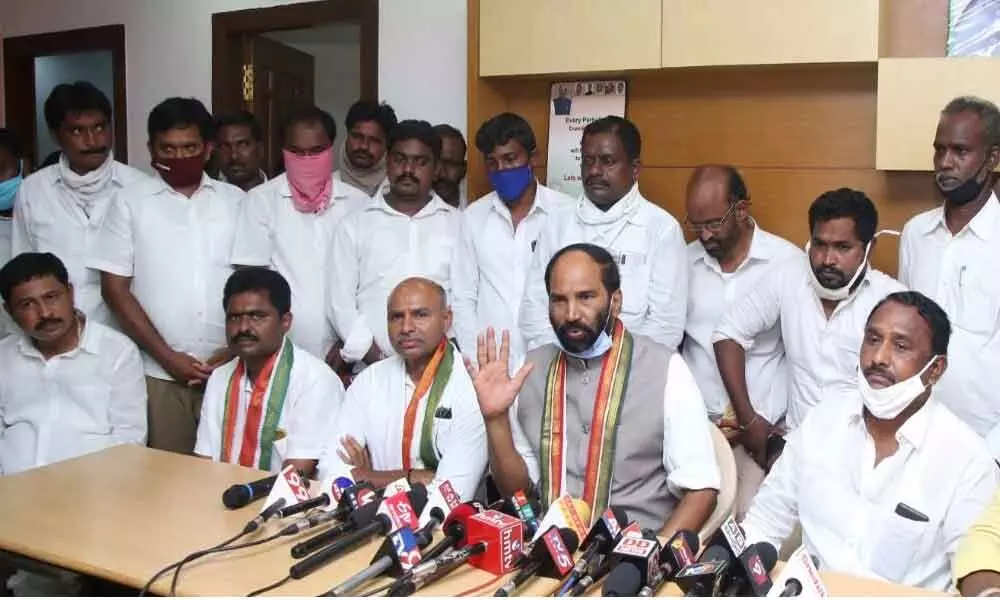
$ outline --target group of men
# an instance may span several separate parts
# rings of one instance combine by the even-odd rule
[[[566,494],[584,499],[596,515],[612,504],[663,535],[703,528],[715,509],[723,483],[718,458],[730,444],[739,468],[735,512],[750,537],[781,546],[796,530],[820,566],[940,590],[950,586],[955,549],[1000,484],[1000,401],[993,397],[1000,291],[990,266],[1000,234],[1000,211],[991,173],[1000,161],[1000,111],[986,100],[959,97],[943,108],[934,141],[933,167],[943,206],[914,217],[903,230],[898,281],[869,263],[880,231],[876,206],[862,191],[843,188],[822,193],[809,207],[805,249],[766,231],[753,219],[748,185],[731,165],[707,165],[694,169],[687,186],[684,224],[639,192],[641,133],[627,118],[605,117],[585,127],[580,152],[583,194],[575,200],[536,180],[537,141],[527,120],[506,112],[484,122],[474,136],[493,191],[464,207],[465,141],[454,128],[398,118],[388,105],[360,100],[346,115],[342,142],[333,116],[312,105],[299,109],[281,127],[281,174],[267,173],[260,130],[249,114],[214,119],[195,98],[170,98],[152,109],[147,124],[152,177],[115,161],[110,152],[110,103],[92,84],[58,85],[45,104],[46,121],[61,150],[59,161],[26,177],[17,147],[0,133],[0,209],[12,213],[11,258],[0,271],[0,295],[18,330],[0,342],[0,473],[11,474],[119,443],[134,443],[274,471],[289,463],[319,478],[343,475],[381,485],[400,478],[429,483],[448,480],[465,500],[483,494],[484,474],[501,496],[525,489],[545,505]],[[682,227],[697,239],[686,245]]]

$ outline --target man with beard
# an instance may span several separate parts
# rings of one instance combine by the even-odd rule
[[[951,365],[936,389],[937,396],[981,436],[985,436],[995,456],[1000,460],[1000,400],[997,395],[1000,384],[1000,319],[1000,205],[993,189],[993,171],[1000,160],[1000,113],[993,103],[978,98],[961,97],[953,100],[942,110],[935,136],[933,161],[936,184],[944,200],[942,206],[913,217],[903,229],[899,258],[901,282],[937,300],[948,314],[954,327],[950,350]]]
[[[842,188],[821,194],[809,208],[810,239],[806,247],[808,261],[796,258],[778,265],[770,272],[766,283],[749,290],[727,306],[712,338],[720,375],[733,409],[740,434],[735,438],[762,467],[768,463],[767,445],[770,435],[782,436],[783,430],[793,431],[820,400],[841,392],[852,393],[857,387],[858,354],[865,323],[873,307],[890,293],[903,289],[901,283],[870,267],[869,260],[875,241],[878,215],[874,204],[862,191]],[[751,400],[747,379],[747,353],[761,341],[761,336],[778,326],[791,372],[785,427],[779,427],[773,417],[760,414]],[[775,448],[780,447],[780,440],[775,439]]]
[[[340,168],[335,172],[334,188],[338,194],[352,195],[365,199],[374,198],[387,183],[386,156],[389,136],[397,124],[397,117],[391,106],[367,100],[358,100],[348,111],[345,121],[346,134],[343,146]]]
[[[442,154],[439,171],[434,184],[435,192],[446,202],[457,209],[464,210],[467,204],[466,198],[462,195],[460,186],[466,175],[467,169],[467,145],[463,135],[459,130],[447,124],[439,124],[433,128],[442,140]]]
[[[388,334],[384,307],[391,291],[403,279],[413,276],[425,277],[439,284],[447,291],[450,287],[452,251],[459,234],[459,212],[442,200],[432,189],[441,153],[440,139],[427,121],[408,120],[398,123],[390,135],[387,167],[390,185],[379,193],[366,207],[348,214],[334,232],[329,252],[327,286],[330,305],[329,315],[343,344],[340,358],[346,362],[370,364],[393,352]]]
[[[750,215],[750,197],[743,179],[734,167],[726,165],[709,165],[696,168],[687,185],[687,217],[684,222],[686,229],[698,238],[687,246],[690,272],[687,318],[682,353],[697,381],[711,419],[721,427],[728,437],[737,438],[739,431],[734,412],[719,373],[712,342],[712,334],[729,301],[765,283],[777,265],[791,259],[803,260],[803,252],[787,241],[763,230]],[[747,352],[747,384],[753,409],[770,422],[776,422],[787,409],[787,367],[779,327],[776,325],[756,337],[753,347]],[[735,513],[740,518],[763,479],[765,473],[737,442],[733,447],[739,479]]]
[[[219,180],[232,184],[247,192],[269,180],[261,166],[264,159],[264,149],[261,129],[254,115],[244,111],[233,115],[224,116],[216,121],[216,152],[219,162]]]
[[[126,185],[148,179],[142,173],[115,160],[112,154],[112,109],[108,98],[90,82],[79,81],[74,83],[57,85],[46,99],[44,110],[47,126],[61,150],[58,162],[27,177],[21,186],[14,206],[11,257],[26,252],[52,252],[65,263],[75,290],[77,305],[90,319],[104,323],[113,322],[101,294],[99,273],[87,268],[86,259],[90,256],[113,196]]]
[[[528,352],[526,362],[511,377],[509,367],[509,333],[503,330],[499,350],[491,327],[477,341],[478,368],[467,361],[486,425],[492,475],[501,494],[506,497],[520,490],[536,490],[544,507],[563,495],[581,498],[589,505],[596,520],[610,504],[621,507],[644,528],[653,528],[667,538],[680,529],[698,531],[715,507],[720,478],[704,404],[693,377],[682,357],[674,350],[629,332],[619,318],[623,300],[617,263],[607,250],[592,244],[572,244],[556,252],[545,269],[544,283],[549,295],[550,322],[557,342]]]
[[[293,320],[291,309],[292,295],[288,282],[278,273],[262,267],[248,267],[232,273],[223,290],[223,306],[226,312],[226,332],[230,347],[236,358],[216,369],[207,382],[195,449],[196,456],[273,472],[291,464],[310,477],[314,471],[323,445],[334,430],[340,411],[344,390],[340,380],[323,362],[297,346],[287,336]]]

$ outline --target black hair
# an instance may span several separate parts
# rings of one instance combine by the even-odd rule
[[[489,154],[498,146],[504,145],[515,139],[530,154],[535,151],[537,147],[536,137],[528,121],[518,114],[505,112],[492,117],[482,124],[475,135],[475,146],[484,155]]]
[[[435,161],[440,160],[441,152],[441,140],[429,122],[422,120],[415,120],[412,119],[399,122],[396,127],[392,130],[388,140],[388,146],[390,149],[397,143],[408,140],[415,139],[427,145],[431,150]]]
[[[314,105],[302,105],[291,112],[285,119],[282,126],[283,138],[285,145],[288,142],[292,128],[296,125],[301,124],[317,124],[322,127],[332,143],[336,139],[337,127],[334,118],[327,112]]]
[[[65,265],[55,254],[47,253],[26,252],[18,255],[5,264],[0,270],[0,293],[5,303],[10,303],[12,291],[15,287],[31,280],[47,276],[54,276],[59,283],[65,286],[69,286],[69,276]]]
[[[230,275],[224,287],[223,294],[223,309],[228,310],[229,300],[235,295],[250,292],[267,292],[270,301],[281,317],[287,314],[291,311],[291,294],[290,287],[287,281],[281,274],[266,267],[253,266],[238,269]]]
[[[57,130],[69,114],[90,111],[102,113],[109,123],[112,119],[112,109],[110,101],[104,93],[89,81],[77,81],[73,83],[63,83],[55,86],[50,93],[44,104],[44,114],[47,126],[51,130]]]
[[[544,279],[547,293],[551,291],[550,286],[552,272],[557,261],[565,254],[569,252],[578,251],[585,253],[601,268],[602,283],[606,291],[610,294],[620,289],[621,285],[619,268],[616,261],[609,251],[598,245],[587,243],[575,243],[564,247],[555,253],[549,261],[544,274]]]
[[[946,355],[951,335],[951,326],[947,313],[933,300],[918,291],[901,291],[890,294],[876,304],[869,315],[866,324],[870,322],[875,313],[887,302],[893,302],[914,308],[930,328],[932,336],[931,343],[932,355]]]
[[[215,130],[217,135],[224,127],[247,127],[253,139],[257,142],[263,141],[262,131],[259,123],[254,115],[247,111],[241,111],[234,114],[228,114],[217,118],[215,124]]]
[[[729,173],[729,191],[731,203],[735,203],[749,199],[749,192],[745,182],[738,170],[734,167],[729,165],[722,166]]]
[[[5,128],[0,128],[0,149],[6,149],[14,158],[19,160],[23,158],[23,154],[19,139],[13,130]]]
[[[984,99],[973,96],[961,96],[950,101],[942,111],[942,114],[955,114],[965,112],[971,112],[977,115],[983,122],[983,136],[987,149],[1000,145],[1000,111],[994,103]]]
[[[157,134],[166,132],[175,129],[182,129],[194,126],[198,128],[203,142],[210,142],[214,137],[214,120],[202,102],[195,98],[172,97],[163,101],[152,109],[149,115],[147,125],[147,131],[150,142],[154,139]]]
[[[630,120],[617,116],[609,115],[588,124],[584,129],[581,141],[590,135],[605,133],[612,133],[618,136],[629,161],[635,161],[639,159],[641,151],[641,137],[638,129]]]
[[[458,140],[461,144],[463,148],[463,156],[467,151],[468,147],[465,139],[460,130],[448,124],[439,124],[433,126],[433,130],[438,136],[442,140],[449,137]]]
[[[810,236],[818,222],[825,222],[839,218],[851,218],[855,223],[855,232],[862,244],[867,244],[873,239],[877,229],[878,217],[877,209],[871,200],[864,192],[848,188],[840,188],[822,194],[810,206],[808,213]]]
[[[359,100],[350,107],[345,118],[345,127],[349,131],[358,123],[370,121],[377,123],[382,131],[387,140],[391,135],[393,129],[398,125],[398,118],[393,108],[389,104],[368,100]]]

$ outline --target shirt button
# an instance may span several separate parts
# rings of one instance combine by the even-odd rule
[[[583,423],[582,430],[585,435],[589,435],[590,432],[590,428],[589,424],[584,424]]]
[[[590,383],[590,378],[588,375],[584,375],[582,378],[582,382],[585,386],[586,385]]]

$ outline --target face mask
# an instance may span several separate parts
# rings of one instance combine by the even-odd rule
[[[937,356],[936,354],[917,374],[905,380],[881,389],[872,388],[859,365],[858,377],[859,381],[859,388],[865,408],[876,418],[885,420],[894,419],[914,401],[926,388],[920,377],[933,363]]]
[[[964,182],[956,188],[951,190],[942,190],[935,177],[935,182],[938,186],[939,191],[947,200],[956,205],[964,205],[974,200],[979,196],[986,184],[989,177],[985,177],[982,181],[978,181],[979,175],[988,160],[988,158],[970,179]]]
[[[151,165],[172,188],[183,188],[197,185],[201,180],[204,173],[205,157],[204,152],[194,156],[183,158],[160,158],[152,160]]]
[[[283,149],[283,158],[293,202],[298,211],[308,213],[320,213],[326,209],[332,196],[332,178],[334,162],[334,154],[333,147],[331,146],[316,154],[310,155],[299,155]]]
[[[840,301],[846,299],[850,294],[856,282],[866,270],[871,243],[870,241],[866,248],[863,260],[854,274],[851,278],[844,286],[837,288],[826,288],[817,277],[810,261],[808,270],[810,277],[810,282],[816,294],[822,299],[832,301]],[[806,244],[805,249],[808,261],[808,255],[811,245],[811,241]]]
[[[611,336],[607,331],[610,320],[610,309],[603,328],[594,343],[588,348],[579,352],[572,352],[563,347],[562,343],[556,337],[556,345],[565,353],[577,358],[584,360],[588,360],[602,356],[611,348],[613,342]]]
[[[0,211],[7,211],[12,210],[17,191],[23,179],[20,173],[18,175],[10,179],[0,182]]]
[[[489,181],[499,197],[505,202],[509,204],[514,202],[519,199],[534,178],[530,163],[523,166],[488,172]]]

